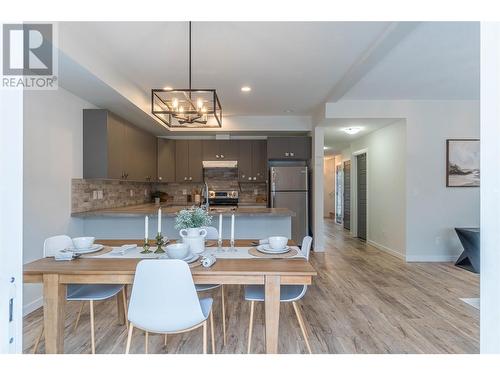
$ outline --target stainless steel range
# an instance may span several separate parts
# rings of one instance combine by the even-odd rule
[[[210,208],[217,208],[221,207],[226,208],[232,208],[232,207],[236,208],[238,205],[238,191],[234,190],[228,190],[220,191],[210,190],[208,193],[208,202]]]

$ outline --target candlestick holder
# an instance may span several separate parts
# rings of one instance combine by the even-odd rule
[[[150,246],[148,241],[148,237],[147,239],[146,237],[143,245],[143,251],[139,252],[142,254],[148,254],[153,252],[150,250]]]
[[[218,239],[217,244],[218,244],[218,248],[217,248],[216,252],[223,253],[221,252],[225,252],[225,251],[222,245],[223,245],[223,243],[222,239]]]
[[[165,253],[165,249],[164,251],[162,247],[165,243],[164,238],[161,233],[158,233],[156,237],[156,241],[157,249],[153,252],[156,254]]]
[[[237,252],[237,249],[235,247],[235,241],[236,240],[232,239],[230,241],[230,246],[227,251],[230,252]]]

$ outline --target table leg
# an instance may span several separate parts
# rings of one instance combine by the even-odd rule
[[[119,325],[123,325],[126,323],[125,314],[125,306],[126,302],[125,297],[123,290],[116,295],[118,321]]]
[[[265,329],[266,333],[265,337],[266,341],[266,352],[269,354],[274,354],[278,353],[279,322],[280,306],[280,276],[266,276],[265,281]]]
[[[46,354],[60,354],[64,353],[64,326],[65,314],[66,292],[66,285],[60,283],[59,276],[55,274],[44,274],[43,279],[44,307],[44,322],[45,340]]]

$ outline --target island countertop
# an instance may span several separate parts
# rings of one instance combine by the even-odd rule
[[[159,206],[152,203],[148,204],[145,204],[121,207],[100,209],[96,210],[82,212],[72,213],[71,216],[76,217],[138,217],[148,215],[156,215],[158,211]],[[250,207],[241,206],[232,211],[227,210],[219,211],[210,211],[210,214],[215,216],[221,214],[224,216],[229,216],[234,213],[237,216],[264,216],[287,217],[291,217],[295,216],[294,211],[284,208]],[[189,208],[185,206],[173,206],[161,205],[162,211],[162,216],[173,217],[181,210]]]

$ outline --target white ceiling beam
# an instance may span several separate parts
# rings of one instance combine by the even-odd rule
[[[374,41],[361,55],[359,58],[336,84],[325,99],[325,103],[338,101],[371,70],[396,46],[421,23],[419,22],[392,22]]]

